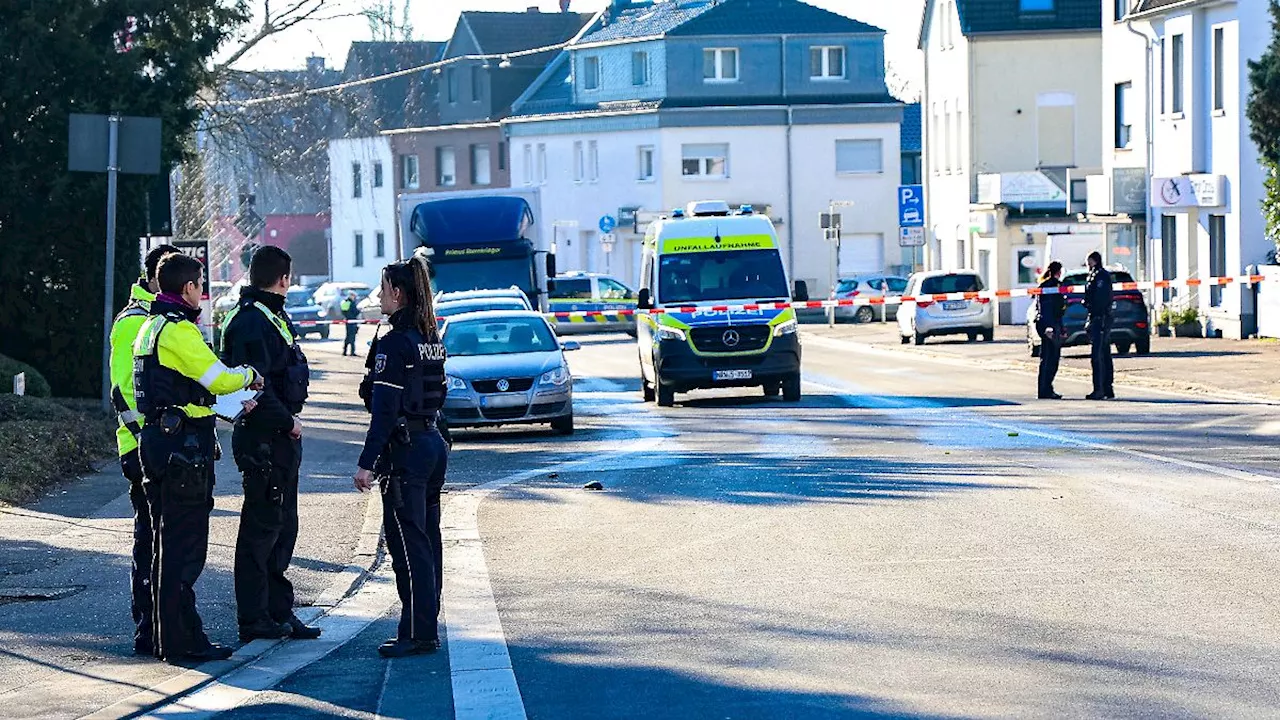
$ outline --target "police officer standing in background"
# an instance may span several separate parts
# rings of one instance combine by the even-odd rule
[[[372,417],[354,481],[361,492],[371,489],[376,475],[382,486],[385,536],[403,609],[397,635],[378,648],[382,656],[392,658],[435,652],[439,648],[438,623],[441,583],[440,493],[443,487],[449,450],[435,422],[445,397],[445,352],[436,323],[428,270],[421,257],[395,263],[384,268],[381,289],[381,310],[390,316],[391,330],[373,345],[365,365],[369,368],[360,392]]]
[[[253,254],[249,269],[249,285],[242,289],[239,303],[226,318],[222,341],[222,360],[228,365],[249,365],[265,378],[265,389],[254,408],[235,422],[232,444],[233,456],[243,475],[244,498],[235,554],[234,575],[240,640],[288,638],[313,639],[321,635],[320,629],[307,626],[294,614],[294,588],[285,574],[290,565],[299,528],[298,491],[302,425],[298,418],[308,394],[309,371],[306,358],[297,343],[297,336],[284,307],[291,276],[291,256],[279,247],[263,246]]]
[[[351,356],[357,356],[356,343],[360,314],[357,297],[355,291],[350,291],[345,299],[341,301],[339,308],[342,315],[346,320],[345,331],[345,338],[343,346],[343,356],[347,355],[347,348],[350,347]]]
[[[204,567],[208,545],[209,517],[213,507],[215,446],[215,417],[212,407],[216,395],[264,387],[261,377],[251,367],[227,368],[209,349],[197,324],[203,284],[203,266],[198,260],[179,253],[161,259],[157,273],[160,293],[151,304],[151,316],[143,323],[134,346],[135,375],[134,390],[138,410],[144,417],[139,447],[149,512],[155,534],[151,578],[153,609],[153,641],[155,654],[169,662],[221,660],[231,656],[232,649],[209,642],[196,607],[194,587]]]
[[[1062,343],[1064,339],[1063,317],[1065,308],[1065,299],[1057,290],[1061,284],[1062,263],[1053,260],[1041,277],[1039,288],[1042,292],[1037,298],[1036,330],[1041,340],[1040,359],[1038,382],[1038,398],[1059,400],[1063,397],[1054,390],[1054,381],[1059,367]]]
[[[151,250],[144,260],[144,276],[130,288],[130,300],[114,320],[110,335],[111,354],[110,358],[111,400],[119,422],[116,437],[122,471],[129,484],[129,494],[134,514],[131,578],[131,610],[135,627],[134,650],[135,655],[154,655],[150,580],[153,533],[143,485],[143,475],[138,449],[138,440],[144,420],[138,412],[134,395],[133,364],[133,346],[143,324],[150,313],[151,304],[158,289],[156,274],[159,261],[166,256],[180,252],[174,245],[162,244]]]
[[[1084,301],[1087,311],[1086,327],[1091,345],[1091,365],[1094,391],[1085,398],[1091,400],[1101,400],[1114,399],[1113,378],[1114,374],[1110,336],[1113,320],[1113,281],[1111,273],[1103,267],[1101,253],[1093,252],[1086,258],[1090,271],[1087,282]]]

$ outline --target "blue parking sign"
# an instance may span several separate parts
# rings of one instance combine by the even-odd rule
[[[899,187],[898,194],[899,222],[900,227],[924,227],[923,189],[922,185],[904,185]]]

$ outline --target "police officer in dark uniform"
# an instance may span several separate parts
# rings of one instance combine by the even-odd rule
[[[265,246],[254,252],[249,269],[250,284],[242,290],[238,306],[226,318],[222,341],[222,361],[229,365],[249,365],[265,377],[266,386],[253,411],[242,415],[235,423],[232,444],[233,456],[243,475],[244,497],[235,554],[234,577],[240,638],[243,642],[288,637],[311,640],[320,636],[320,628],[306,626],[294,613],[294,590],[286,574],[291,561],[299,529],[298,490],[302,427],[298,416],[308,395],[309,371],[306,357],[298,345],[296,331],[283,307],[291,276],[291,256],[279,247]]]
[[[1091,365],[1094,391],[1085,397],[1089,400],[1103,400],[1114,399],[1113,379],[1114,375],[1110,336],[1113,322],[1113,275],[1103,267],[1100,253],[1094,252],[1089,255],[1087,260],[1090,271],[1087,282],[1084,303],[1087,310],[1086,328],[1091,344]]]
[[[261,377],[250,367],[228,368],[212,353],[196,323],[202,292],[203,264],[188,256],[176,253],[161,260],[157,274],[161,293],[151,302],[151,315],[143,324],[134,345],[134,393],[138,410],[144,417],[139,446],[145,490],[154,536],[151,581],[153,608],[153,645],[156,655],[172,663],[227,659],[233,650],[212,643],[204,632],[193,589],[204,567],[207,552],[210,514],[213,507],[215,445],[214,396],[264,386]]]
[[[417,256],[409,261],[394,263],[384,268],[381,289],[382,311],[390,316],[391,331],[376,341],[366,360],[368,371],[360,391],[372,418],[354,480],[358,491],[371,490],[376,477],[382,487],[385,536],[403,609],[397,635],[378,649],[384,657],[396,658],[436,651],[439,646],[437,622],[440,602],[441,577],[440,494],[444,485],[448,448],[435,423],[446,394],[444,366],[445,351],[437,329],[427,264]]]
[[[1064,334],[1063,319],[1065,308],[1065,298],[1057,290],[1061,284],[1062,263],[1053,260],[1043,273],[1039,287],[1041,293],[1037,298],[1036,330],[1040,338],[1040,358],[1038,382],[1038,398],[1059,400],[1063,397],[1054,390],[1054,383],[1060,362],[1062,343],[1065,339]]]

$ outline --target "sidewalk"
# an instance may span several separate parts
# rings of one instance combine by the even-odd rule
[[[1248,340],[1242,341],[1196,338],[1153,338],[1149,355],[1115,355],[1116,385],[1124,387],[1135,387],[1201,394],[1223,398],[1267,402],[1280,402],[1280,342],[1272,340]],[[1039,360],[1030,357],[1026,342],[1026,330],[1020,326],[998,326],[994,343],[968,342],[962,337],[930,338],[924,346],[902,345],[895,322],[870,324],[802,325],[802,332],[808,336],[861,344],[882,350],[906,353],[960,363],[991,370],[1008,369],[1035,373]],[[1089,346],[1078,346],[1064,349],[1060,377],[1090,378]]]

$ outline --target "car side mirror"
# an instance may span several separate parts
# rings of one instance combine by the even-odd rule
[[[549,280],[557,275],[556,255],[553,253],[548,253],[546,260],[546,273]]]
[[[577,341],[569,340],[565,340],[561,346],[563,351],[570,352],[580,350],[581,346]]]
[[[793,300],[799,302],[808,302],[810,298],[807,282],[800,280],[794,282]]]
[[[638,309],[645,310],[653,309],[653,305],[651,293],[648,288],[643,288],[638,291],[637,305]]]
[[[556,281],[552,279],[547,279],[547,293],[549,297],[555,292],[556,288]]]

